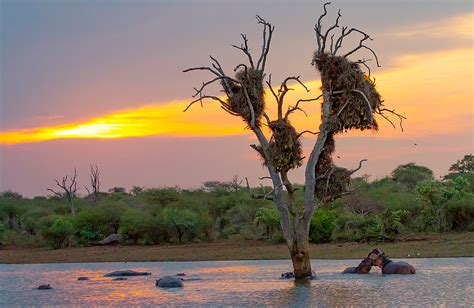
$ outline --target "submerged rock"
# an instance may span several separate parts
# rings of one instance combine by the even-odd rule
[[[174,277],[169,276],[165,276],[157,280],[156,281],[156,286],[162,288],[172,288],[183,287],[184,285],[182,279]]]
[[[80,281],[89,280],[89,278],[87,277],[78,277],[78,279],[76,280]]]
[[[181,278],[182,281],[198,281],[202,280],[202,278]]]
[[[151,273],[149,272],[139,272],[131,270],[124,270],[122,271],[116,271],[109,273],[105,274],[104,277],[112,277],[129,276],[142,276],[151,275]]]
[[[49,285],[51,284],[44,284],[46,285],[41,285],[36,289],[41,290],[45,290],[54,289]]]

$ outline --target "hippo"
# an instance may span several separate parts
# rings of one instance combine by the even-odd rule
[[[36,289],[41,290],[47,290],[54,289],[49,285],[51,284],[44,284],[46,285],[41,285]]]
[[[112,277],[129,276],[140,276],[151,275],[151,273],[147,272],[139,272],[131,270],[125,270],[121,271],[115,271],[104,275],[104,277]]]
[[[373,260],[369,257],[364,258],[357,267],[349,267],[345,269],[342,273],[343,274],[365,274],[369,273],[373,265]]]
[[[184,286],[183,282],[184,281],[180,279],[175,277],[169,276],[165,276],[157,280],[156,281],[156,286],[162,288],[179,288]]]
[[[382,274],[415,274],[416,272],[415,268],[411,265],[405,262],[401,261],[393,261],[388,258],[385,253],[380,250],[376,248],[371,252],[377,254],[377,258],[373,262],[374,265],[380,267],[382,270]]]

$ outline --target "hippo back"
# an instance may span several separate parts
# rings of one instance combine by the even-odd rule
[[[346,274],[349,273],[353,274],[357,273],[356,271],[357,267],[349,267],[345,269],[342,273],[342,274]]]
[[[398,262],[391,262],[385,265],[385,266],[382,271],[382,274],[415,274],[416,272],[415,268],[411,265],[405,262],[401,261],[396,261]]]

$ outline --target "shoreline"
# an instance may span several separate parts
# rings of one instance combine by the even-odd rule
[[[274,244],[266,242],[251,240],[222,240],[214,242],[193,243],[177,245],[156,245],[150,246],[132,245],[73,247],[54,250],[50,248],[26,246],[6,247],[0,249],[0,264],[30,264],[63,263],[114,262],[145,262],[168,261],[226,261],[249,260],[277,260],[290,259],[286,243]],[[310,253],[311,259],[362,259],[372,249],[377,246],[392,258],[436,258],[459,257],[474,257],[474,232],[466,232],[464,233],[454,233],[430,235],[425,235],[413,238],[401,239],[397,242],[371,243],[344,243],[310,244]]]

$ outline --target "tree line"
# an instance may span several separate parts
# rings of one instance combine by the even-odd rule
[[[209,241],[224,239],[237,240],[249,239],[275,242],[284,242],[278,213],[271,200],[264,198],[271,187],[250,188],[244,181],[236,177],[228,182],[210,181],[195,189],[183,189],[179,187],[146,188],[134,187],[129,191],[116,186],[107,192],[92,191],[85,197],[71,196],[75,207],[74,214],[69,207],[70,198],[66,193],[27,198],[16,192],[7,191],[0,193],[0,246],[30,244],[60,248],[72,245],[92,245],[111,234],[122,233],[125,243],[147,245]],[[391,241],[408,234],[426,232],[474,231],[474,157],[470,153],[452,165],[449,174],[436,180],[430,168],[410,163],[399,166],[387,177],[370,181],[368,175],[351,179],[350,188],[351,193],[331,202],[327,202],[312,215],[310,227],[310,240],[314,243],[359,241]],[[295,185],[295,208],[303,207],[304,191],[303,185]]]

